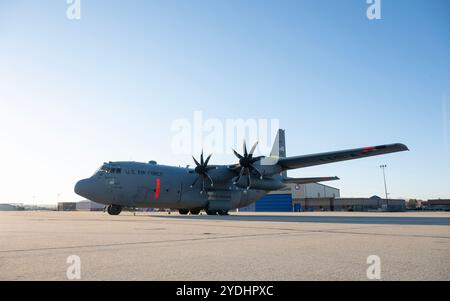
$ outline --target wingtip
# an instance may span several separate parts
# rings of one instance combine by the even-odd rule
[[[397,145],[398,145],[401,151],[410,151],[410,150],[407,145],[406,145],[402,143],[398,143]]]
[[[378,150],[386,149],[390,149],[390,150],[395,152],[402,151],[409,151],[409,149],[405,144],[401,143],[396,143],[392,144],[381,145],[374,147],[374,148]],[[365,149],[370,149],[370,147],[369,147]]]

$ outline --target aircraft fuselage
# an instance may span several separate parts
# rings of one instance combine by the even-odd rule
[[[252,189],[247,190],[231,185],[230,181],[220,182],[220,178],[215,179],[214,188],[207,185],[208,191],[202,192],[200,188],[200,183],[191,187],[197,176],[193,169],[161,165],[149,163],[127,162],[110,162],[108,171],[99,170],[92,177],[79,181],[75,188],[76,193],[83,196],[92,201],[107,205],[113,204],[128,207],[187,209],[204,209],[213,201],[226,203],[227,210],[247,206],[265,195],[268,191]],[[215,172],[222,174],[230,172],[225,166],[218,166],[210,172],[213,179]]]

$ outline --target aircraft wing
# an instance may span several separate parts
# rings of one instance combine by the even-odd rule
[[[309,183],[315,183],[327,181],[339,180],[339,178],[337,177],[312,177],[310,178],[287,178],[283,179],[283,183],[306,184]]]
[[[361,148],[338,151],[323,153],[306,155],[283,158],[279,159],[277,164],[281,166],[284,170],[300,168],[343,161],[379,155],[409,150],[407,146],[403,144],[398,143],[396,144],[392,144]]]

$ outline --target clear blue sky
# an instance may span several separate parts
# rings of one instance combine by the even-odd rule
[[[175,118],[192,119],[194,110],[202,110],[205,118],[278,118],[282,128],[286,128],[288,156],[386,143],[402,142],[410,146],[411,152],[308,168],[290,172],[290,176],[339,176],[342,180],[330,184],[341,189],[342,196],[360,196],[383,195],[384,189],[380,164],[387,164],[388,188],[392,197],[450,198],[450,2],[446,0],[382,0],[382,20],[369,21],[366,16],[366,0],[262,1],[258,0],[188,1],[126,1],[82,0],[81,21],[71,21],[66,18],[66,0],[34,1],[0,0],[0,159],[2,163],[0,202],[29,202],[54,203],[60,193],[60,200],[80,200],[73,192],[75,180],[90,176],[102,162],[112,160],[156,161],[166,164],[192,164],[189,155],[175,155],[170,152],[172,134],[169,128]],[[216,156],[211,163],[235,163],[234,156]]]

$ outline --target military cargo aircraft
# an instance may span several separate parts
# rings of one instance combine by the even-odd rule
[[[114,162],[104,163],[92,177],[78,181],[75,186],[75,193],[92,201],[106,205],[107,212],[111,215],[119,215],[123,208],[162,208],[178,210],[180,214],[187,214],[198,215],[203,209],[209,215],[227,215],[229,210],[247,206],[261,198],[271,191],[278,190],[290,183],[300,184],[313,183],[339,179],[335,177],[299,178],[287,178],[286,171],[288,170],[397,152],[409,150],[404,144],[392,144],[300,156],[286,157],[285,136],[284,130],[279,130],[273,147],[269,156],[254,156],[257,143],[248,151],[244,140],[242,155],[233,149],[234,154],[239,159],[238,163],[230,165],[210,165],[211,154],[205,159],[202,151],[199,161],[193,157],[195,168],[160,165],[153,161],[147,163],[131,162]]]

